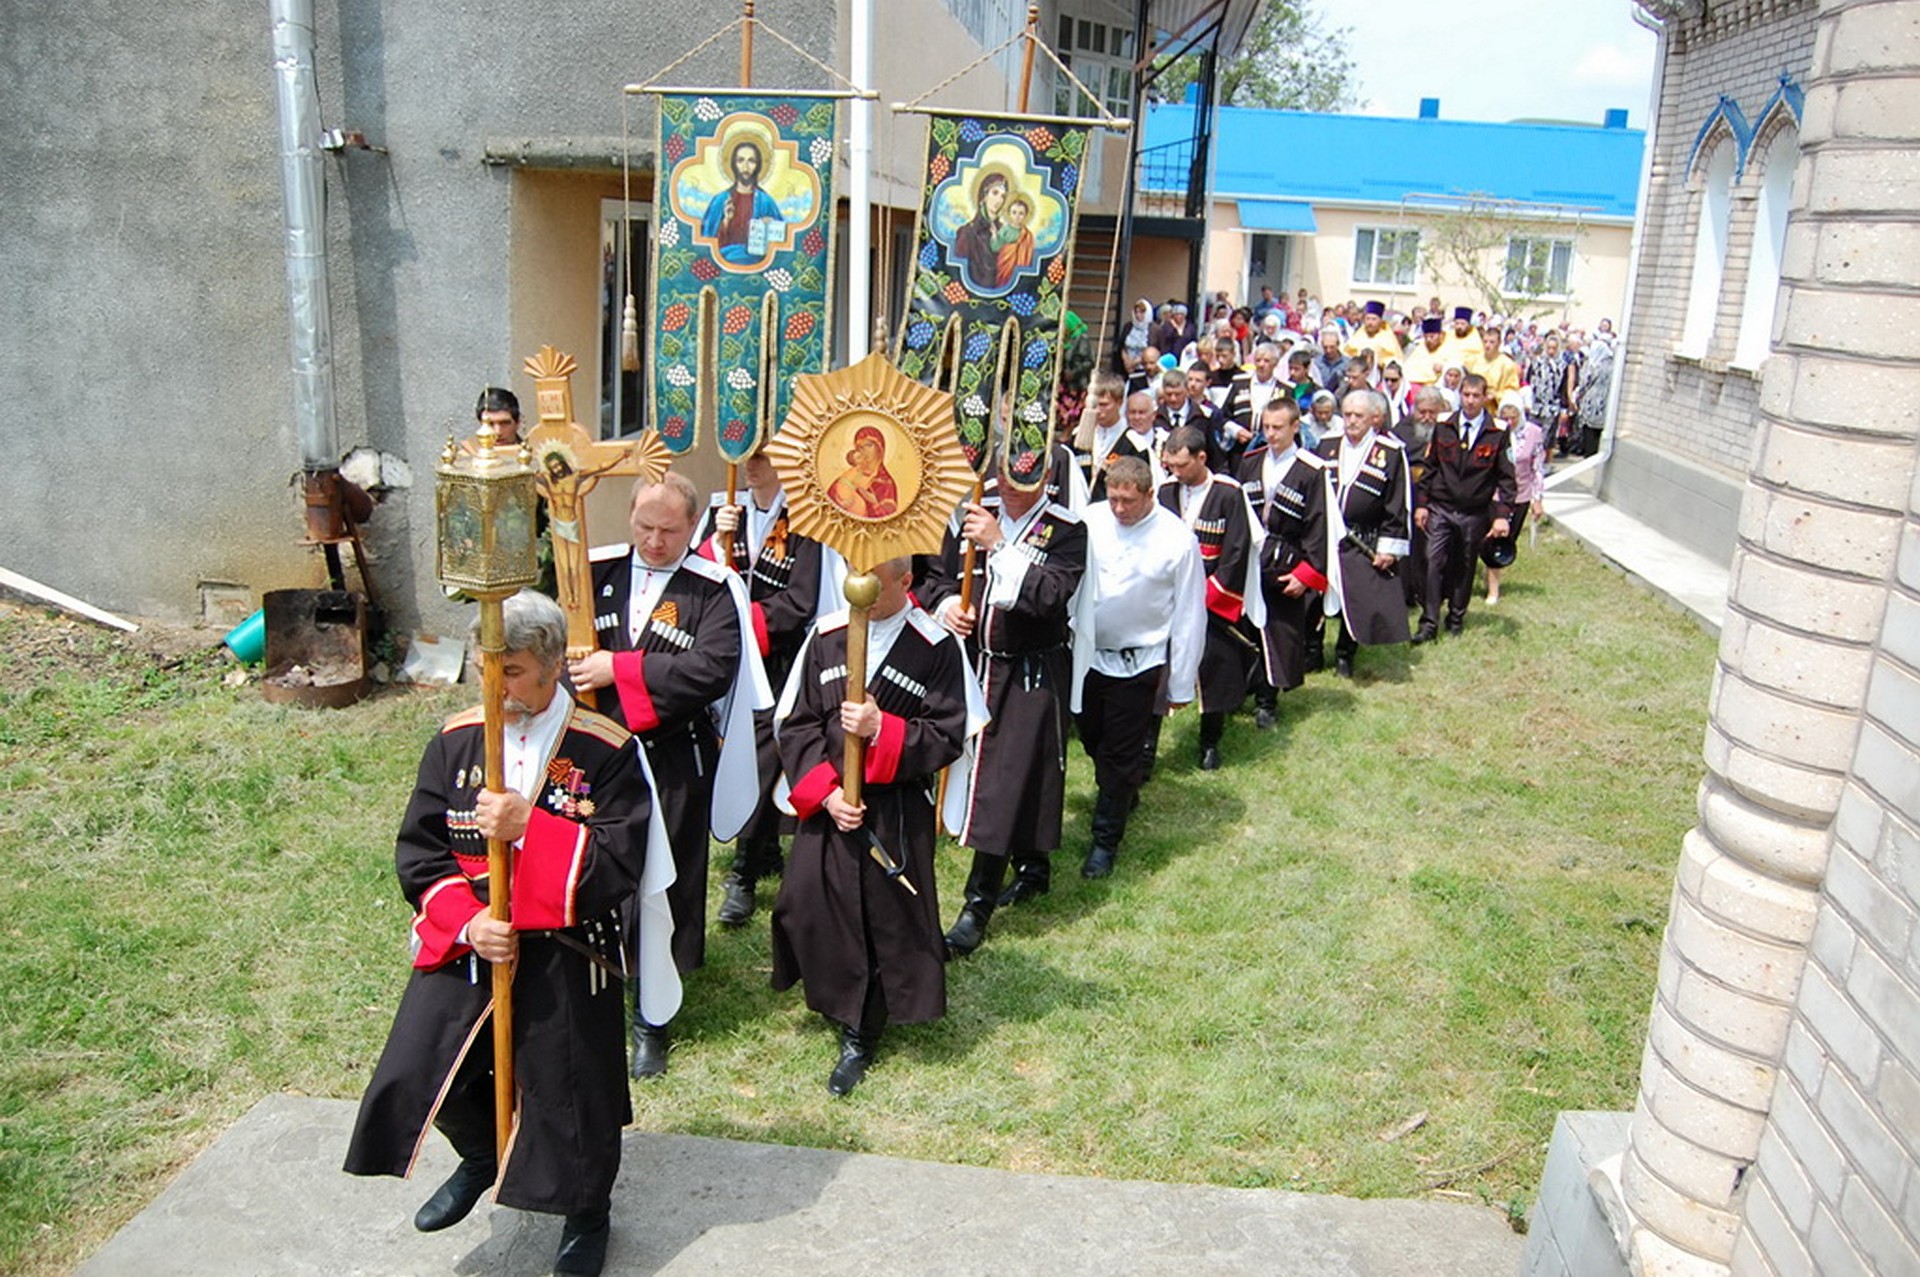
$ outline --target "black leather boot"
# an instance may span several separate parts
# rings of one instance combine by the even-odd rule
[[[1221,712],[1204,712],[1200,718],[1199,741],[1199,768],[1204,771],[1219,770],[1222,761],[1219,746],[1224,733],[1225,714]]]
[[[433,1232],[447,1228],[466,1218],[497,1177],[496,1159],[490,1155],[483,1158],[464,1158],[453,1173],[417,1211],[413,1224],[420,1232]]]
[[[997,906],[1005,907],[1045,894],[1050,890],[1051,866],[1050,853],[1032,852],[1016,856],[1013,861],[1014,880],[997,898]]]
[[[597,1277],[603,1270],[610,1237],[610,1210],[603,1208],[595,1211],[577,1213],[566,1216],[552,1272],[567,1277]]]
[[[631,1039],[632,1052],[631,1075],[635,1080],[664,1075],[668,1068],[669,1036],[666,1026],[651,1025],[641,1019],[636,1008],[632,1024]]]
[[[1128,796],[1102,790],[1096,794],[1092,823],[1092,847],[1082,867],[1082,876],[1089,879],[1105,877],[1111,873],[1117,857],[1120,843],[1124,836],[1131,804]]]
[[[1007,864],[1007,856],[975,851],[965,889],[965,901],[953,926],[944,938],[949,955],[963,957],[975,951],[984,940],[988,924],[999,898]]]
[[[840,1056],[830,1074],[827,1084],[828,1092],[837,1097],[843,1097],[851,1093],[864,1078],[875,1057],[882,1030],[878,1027],[868,1031],[842,1025]]]
[[[754,877],[735,870],[727,875],[723,883],[724,898],[716,914],[716,919],[722,926],[735,927],[743,925],[752,917],[756,908],[756,889],[757,881]]]

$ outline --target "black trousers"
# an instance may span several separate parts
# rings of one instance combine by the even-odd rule
[[[1464,622],[1476,572],[1477,555],[1492,522],[1491,511],[1467,512],[1437,505],[1428,506],[1426,576],[1420,623],[1423,628],[1439,626],[1442,600],[1447,604],[1447,624],[1456,627]]]
[[[1121,679],[1089,669],[1082,690],[1082,709],[1076,720],[1082,745],[1094,763],[1097,788],[1103,792],[1132,793],[1144,784],[1148,766],[1147,748],[1156,724],[1156,700],[1163,669],[1156,667]]]

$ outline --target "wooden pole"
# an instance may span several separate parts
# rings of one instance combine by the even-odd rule
[[[755,25],[755,0],[743,0],[744,6],[742,25],[740,68],[740,84],[742,88],[750,88],[752,80],[753,48]],[[737,504],[738,481],[738,464],[729,459],[726,470],[726,504],[731,507]],[[728,568],[732,568],[735,533],[728,532],[722,535],[722,565]]]
[[[1018,103],[1018,111],[1025,114],[1029,109],[1036,45],[1038,38],[1039,6],[1031,3],[1028,8]],[[973,605],[974,579],[977,560],[977,547],[969,540],[964,549],[961,591],[961,606],[963,610],[971,610]],[[977,505],[984,500],[984,479],[976,475],[971,501]]]
[[[1031,85],[1036,45],[1038,40],[1039,8],[1038,4],[1030,4],[1028,9],[1018,107],[1018,112],[1024,114],[1029,110]]]
[[[502,607],[504,595],[483,596],[480,604],[486,787],[491,792],[504,793],[504,670],[505,640]],[[513,1122],[515,1100],[512,1019],[513,963],[494,963],[492,970],[496,1151],[499,1164],[504,1168]],[[511,873],[509,843],[496,839],[488,839],[489,914],[495,921],[509,921]]]
[[[847,700],[857,704],[866,701],[869,611],[879,597],[880,581],[873,572],[848,575],[844,585],[844,594],[851,608],[847,632]],[[842,792],[848,804],[861,805],[866,739],[849,733],[844,742]]]

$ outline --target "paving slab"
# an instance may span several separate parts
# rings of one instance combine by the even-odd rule
[[[616,1195],[608,1274],[831,1273],[839,1277],[1045,1273],[1050,1277],[1158,1274],[1281,1277],[1486,1277],[1517,1273],[1524,1243],[1491,1208],[1431,1201],[1364,1200],[1294,1193],[1041,1175],[629,1130]],[[413,1181],[353,1178],[338,1171],[355,1108],[348,1102],[273,1095],[257,1104],[79,1270],[83,1277],[217,1277],[265,1274],[332,1277],[546,1273],[557,1243],[560,1220],[482,1204],[467,1221],[431,1236],[412,1230],[411,1214],[454,1165],[451,1151],[435,1137]]]
[[[1558,525],[1604,559],[1696,618],[1707,631],[1717,636],[1722,626],[1730,579],[1729,564],[1718,563],[1651,528],[1591,494],[1570,487],[1550,493],[1547,504],[1550,517]]]

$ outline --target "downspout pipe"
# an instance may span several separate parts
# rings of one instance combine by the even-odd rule
[[[1639,290],[1640,255],[1644,245],[1655,147],[1659,144],[1658,129],[1670,32],[1664,22],[1636,4],[1631,13],[1636,22],[1656,34],[1656,51],[1634,225],[1630,236],[1629,259],[1635,272],[1635,286],[1630,291],[1627,305],[1616,328],[1615,355],[1605,424],[1592,492],[1601,494],[1606,470],[1615,447],[1629,340],[1633,326],[1634,296]]]
[[[325,187],[319,102],[314,67],[314,6],[312,0],[269,0],[279,124],[279,141],[285,216],[285,261],[289,293],[292,377],[295,426],[300,448],[302,470],[308,475],[335,470],[339,458],[325,238]]]

